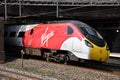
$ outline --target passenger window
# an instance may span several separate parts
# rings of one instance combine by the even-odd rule
[[[25,32],[19,32],[18,38],[19,37],[24,37]]]
[[[10,35],[10,37],[15,37],[16,33],[17,32],[11,32]]]
[[[73,32],[73,30],[69,25],[67,29],[67,34],[72,34]]]

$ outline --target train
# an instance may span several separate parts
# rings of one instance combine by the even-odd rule
[[[67,63],[70,61],[83,61],[88,60],[92,61],[105,62],[107,61],[109,57],[110,51],[108,47],[107,43],[100,34],[99,32],[85,23],[77,20],[62,20],[58,21],[50,21],[46,23],[40,23],[20,25],[13,25],[5,26],[5,43],[6,45],[11,47],[15,46],[17,47],[21,47],[21,53],[25,54],[36,55],[42,56],[42,57],[48,61],[53,60],[57,62],[62,62],[66,64]]]

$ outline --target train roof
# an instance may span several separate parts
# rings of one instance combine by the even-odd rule
[[[90,26],[83,22],[75,20],[63,20],[59,21],[54,21],[50,23],[70,23],[78,27],[90,27]]]

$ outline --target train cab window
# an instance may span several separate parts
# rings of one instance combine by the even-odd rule
[[[18,38],[19,37],[24,37],[25,32],[19,32]]]
[[[30,35],[32,35],[34,30],[32,29],[31,28]]]
[[[67,28],[67,34],[72,34],[73,33],[73,29],[69,26]]]
[[[10,32],[10,37],[15,37],[16,33],[17,32]]]

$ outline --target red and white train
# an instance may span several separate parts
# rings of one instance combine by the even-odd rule
[[[49,23],[43,24],[42,23],[38,24],[20,25],[16,25],[6,26],[5,29],[5,41],[6,45],[12,46],[23,47],[24,49],[23,48],[24,53],[29,54],[38,55],[42,56],[46,59],[49,60],[51,59],[56,61],[57,62],[61,62],[61,61],[66,63],[67,61],[72,60],[78,61],[81,60],[93,60],[97,61],[104,62],[109,58],[109,50],[107,44],[100,34],[94,29],[86,24],[82,22],[73,20],[64,20],[62,21],[53,21]]]

